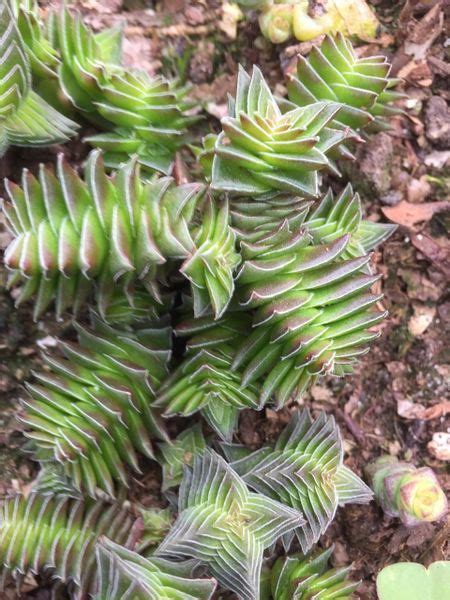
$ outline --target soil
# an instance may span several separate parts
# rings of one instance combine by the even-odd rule
[[[392,60],[394,74],[403,78],[405,114],[392,119],[392,130],[378,134],[359,149],[356,162],[345,169],[361,196],[367,217],[397,222],[397,232],[372,258],[383,279],[378,283],[384,296],[381,303],[390,313],[381,327],[381,335],[352,377],[322,380],[303,401],[314,411],[322,409],[335,416],[345,440],[346,464],[361,475],[365,464],[385,452],[434,469],[444,489],[450,491],[449,347],[450,299],[448,293],[450,247],[446,232],[450,223],[448,196],[450,187],[449,70],[448,22],[443,1],[405,1],[375,0],[373,4],[384,27],[379,40],[359,44],[360,54],[383,53]],[[169,0],[153,3],[143,0],[86,0],[75,3],[95,29],[125,21],[126,55],[131,65],[176,76],[193,85],[191,95],[202,102],[205,118],[200,126],[202,133],[218,130],[219,118],[225,114],[227,93],[234,91],[237,65],[259,64],[279,94],[284,92],[284,75],[291,70],[296,53],[309,51],[310,44],[271,45],[262,38],[253,12],[235,24],[226,3],[219,0]],[[44,345],[53,345],[55,336],[71,336],[70,322],[56,323],[51,311],[38,323],[33,323],[30,306],[14,309],[14,299],[4,286],[6,275],[2,270],[0,304],[0,494],[28,490],[37,473],[37,467],[25,453],[26,443],[20,422],[20,399],[25,397],[24,383],[40,365],[39,350]],[[386,517],[374,502],[368,506],[349,505],[341,509],[321,542],[324,547],[334,543],[334,565],[353,564],[353,576],[362,580],[358,596],[365,600],[376,599],[374,580],[381,567],[400,560],[427,563],[450,558],[450,520],[409,529]],[[278,412],[269,409],[257,414],[243,411],[236,439],[254,448],[275,438],[288,419],[290,407]],[[81,142],[46,151],[11,150],[1,165],[1,175],[16,179],[22,164],[33,170],[39,161],[52,162],[57,151],[64,151],[76,165],[81,163],[88,149]],[[160,473],[157,463],[147,462],[143,479],[135,481],[131,494],[148,506],[165,505],[159,491]],[[32,579],[22,596],[9,589],[1,598],[51,598],[48,592]],[[0,246],[7,244],[8,233],[0,228]],[[338,191],[343,184],[336,178],[329,183]],[[41,1],[44,11],[50,3]]]

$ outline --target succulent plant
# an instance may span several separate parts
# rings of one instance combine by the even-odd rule
[[[326,169],[336,172],[334,159],[351,156],[343,144],[344,140],[353,138],[350,133],[342,128],[335,129],[331,124],[340,115],[341,105],[331,101],[319,102],[282,113],[260,70],[255,66],[251,78],[241,67],[238,76],[236,99],[229,102],[229,116],[222,119],[223,132],[217,138],[212,170],[212,189],[237,195],[261,196],[271,193],[287,192],[307,197],[318,197],[318,171]]]
[[[308,410],[304,409],[295,413],[273,447],[264,447],[254,452],[247,451],[244,455],[242,447],[222,444],[226,455],[232,461],[230,465],[242,478],[250,488],[299,511],[305,516],[306,522],[295,531],[303,553],[308,552],[326,530],[334,518],[338,506],[350,503],[369,503],[373,495],[370,489],[349,469],[343,463],[343,445],[339,430],[333,418],[322,412],[317,419],[313,420]],[[290,546],[294,532],[289,532],[283,539],[286,549]]]
[[[381,457],[367,467],[366,471],[376,498],[387,515],[393,517],[398,517],[407,526],[413,526],[423,522],[433,522],[442,518],[448,513],[448,501],[433,470],[427,467],[418,468],[410,463],[400,461],[395,457],[387,455]]]
[[[36,4],[28,2],[25,6],[14,0],[17,23],[39,88],[44,97],[56,107],[72,114],[78,112],[104,132],[85,138],[90,144],[105,150],[105,162],[108,168],[118,168],[122,162],[126,162],[131,154],[136,154],[143,167],[169,175],[172,169],[174,153],[184,143],[187,127],[199,118],[185,114],[192,105],[184,100],[187,90],[161,76],[150,77],[146,72],[128,68],[122,62],[122,28],[115,27],[96,34],[84,23],[79,13],[72,13],[63,5],[59,13],[51,12],[45,24],[40,18]]]
[[[251,323],[248,315],[238,312],[234,313],[230,311],[227,315],[218,321],[213,321],[211,317],[200,319],[188,319],[181,322],[174,332],[180,336],[189,336],[186,357],[163,384],[159,391],[156,406],[164,407],[166,418],[176,414],[189,416],[199,411],[209,424],[222,439],[230,439],[236,427],[239,411],[244,408],[258,408],[258,389],[253,385],[241,386],[241,373],[232,372],[231,367],[236,347],[244,340]]]
[[[328,569],[328,561],[333,551],[333,546],[325,551],[313,553],[307,556],[296,554],[278,559],[271,570],[271,596],[267,596],[275,600],[330,600],[334,598],[341,600],[349,600],[354,597],[354,593],[360,584],[349,579],[348,575],[351,567]]]
[[[192,575],[196,561],[171,562],[161,558],[152,557],[147,559],[103,537],[98,545],[97,550],[97,557],[99,568],[99,590],[93,600],[210,600],[217,584],[213,579],[194,579]]]
[[[33,90],[30,69],[30,63],[17,28],[14,17],[8,2],[4,1],[0,7],[0,53],[2,57],[0,68],[0,157],[4,154],[10,145],[23,146],[44,146],[66,141],[75,134],[78,126],[54,109]]]
[[[304,225],[312,236],[314,243],[326,244],[346,234],[350,234],[351,236],[346,252],[348,258],[364,256],[386,240],[396,229],[396,225],[376,222],[368,220],[362,218],[362,208],[359,194],[354,194],[351,184],[348,184],[335,200],[333,192],[330,188],[317,205],[313,205],[305,219]]]
[[[47,353],[21,413],[29,448],[42,468],[29,497],[6,498],[0,518],[0,575],[3,585],[31,574],[56,582],[51,593],[77,600],[211,600],[217,584],[241,600],[348,599],[357,586],[347,578],[348,569],[327,569],[330,552],[281,558],[271,571],[262,569],[264,554],[282,540],[286,550],[296,538],[305,553],[328,527],[339,504],[368,502],[372,492],[343,463],[343,443],[333,418],[322,413],[314,420],[306,409],[296,413],[274,446],[253,451],[231,443],[241,409],[261,410],[268,402],[279,408],[300,396],[320,375],[349,373],[369,341],[378,336],[371,327],[385,316],[375,306],[382,296],[369,291],[376,278],[370,270],[368,252],[389,236],[394,228],[362,219],[361,201],[349,185],[337,196],[320,193],[320,170],[338,174],[337,161],[353,157],[345,143],[360,141],[373,117],[378,128],[396,98],[387,62],[379,57],[360,59],[343,37],[329,38],[298,65],[298,78],[289,83],[290,100],[276,99],[257,66],[250,77],[242,68],[220,135],[208,134],[201,149],[191,145],[210,185],[183,183],[150,172],[171,173],[174,154],[187,140],[186,129],[195,119],[178,84],[123,66],[121,28],[95,33],[64,6],[42,21],[36,0],[11,0],[0,8],[0,82],[0,154],[10,144],[36,145],[62,141],[74,133],[75,125],[56,111],[81,116],[101,132],[86,139],[97,147],[87,158],[83,177],[60,154],[55,171],[41,164],[37,178],[24,169],[21,185],[6,181],[5,215],[13,237],[5,253],[10,287],[18,285],[17,304],[35,297],[34,316],[37,320],[54,301],[58,320],[70,308],[75,315],[91,305],[91,326],[74,323],[78,342],[59,342],[60,353]],[[375,492],[403,518],[433,520],[445,506],[431,471],[384,463],[373,468]],[[145,458],[158,460],[163,470],[162,488],[171,506],[166,510],[142,508],[127,490],[131,474],[139,474]],[[294,21],[304,0],[273,4],[266,34],[279,40],[312,23]],[[216,435],[205,438],[199,421],[187,429],[176,423],[177,438],[170,440],[162,418],[189,417],[199,412]],[[322,1],[324,26],[331,10],[352,0]],[[208,446],[219,438],[230,464]],[[271,0],[242,0],[247,6],[269,8]],[[197,573],[207,573],[215,579],[199,579]],[[189,179],[178,169],[177,180]],[[173,510],[178,485],[178,508]]]
[[[300,513],[269,498],[250,492],[243,481],[223,459],[211,450],[206,450],[202,456],[194,459],[192,472],[187,468],[179,492],[179,515],[171,531],[156,551],[156,555],[183,558],[189,557],[199,560],[224,587],[233,591],[242,600],[259,600],[259,580],[264,550],[282,536],[301,524],[303,519]]]
[[[93,331],[77,325],[79,344],[59,343],[65,358],[45,356],[44,360],[48,370],[35,374],[37,382],[27,386],[33,399],[24,401],[26,414],[22,419],[27,426],[26,435],[34,442],[36,458],[45,463],[58,463],[75,488],[95,497],[99,489],[113,498],[116,494],[115,482],[127,486],[127,466],[139,473],[137,452],[153,459],[152,440],[169,440],[158,413],[152,406],[152,398],[167,373],[167,363],[170,356],[170,327],[139,330],[135,333],[112,328],[95,318]]]
[[[158,278],[165,279],[160,270],[167,261],[184,261],[180,269],[191,282],[197,310],[202,311],[210,300],[218,316],[225,309],[233,291],[232,271],[240,259],[234,248],[234,235],[228,226],[228,206],[218,207],[209,197],[201,208],[206,217],[199,226],[192,220],[197,206],[203,200],[204,188],[199,184],[174,185],[170,178],[162,178],[149,183],[139,179],[139,166],[134,160],[124,164],[114,178],[106,176],[100,152],[94,150],[87,160],[84,182],[60,155],[56,174],[42,165],[38,181],[27,171],[23,171],[22,188],[11,182],[7,185],[9,201],[4,208],[14,238],[6,251],[5,263],[12,272],[10,286],[26,279],[17,303],[37,294],[34,314],[37,319],[55,298],[58,317],[70,306],[76,312],[89,296],[95,285],[95,294],[100,313],[104,314],[118,284],[122,287],[124,297],[131,295],[136,281],[144,285],[150,295],[161,302]]]
[[[95,553],[95,547],[100,536],[105,535],[126,548],[134,549],[140,534],[141,521],[132,517],[130,513],[116,505],[108,505],[102,502],[82,501],[60,495],[32,494],[26,498],[21,495],[5,499],[1,506],[0,549],[0,571],[2,588],[13,579],[19,586],[27,574],[34,573],[49,576],[53,582],[58,581],[68,584],[71,600],[81,600],[97,590],[97,569]]]
[[[297,106],[305,107],[321,101],[342,102],[342,108],[336,118],[340,123],[358,131],[370,124],[371,129],[382,129],[388,126],[386,118],[402,111],[392,105],[394,101],[404,97],[402,94],[393,90],[400,80],[388,77],[391,67],[385,56],[374,56],[358,58],[349,40],[339,34],[335,36],[327,36],[320,46],[314,46],[306,59],[302,54],[298,58],[296,75],[291,76],[288,82],[288,96],[291,103],[283,103],[288,111]]]
[[[58,39],[61,56],[61,66],[59,72],[62,89],[73,105],[106,132],[86,138],[89,143],[105,150],[105,161],[108,167],[116,168],[132,154],[137,154],[141,165],[168,175],[171,170],[174,151],[181,145],[186,128],[194,119],[183,114],[183,110],[187,107],[183,100],[185,90],[179,89],[162,77],[151,78],[144,72],[131,70],[120,65],[102,62],[102,54],[91,31],[84,25],[80,15],[73,16],[64,8],[57,17]]]
[[[197,424],[192,427],[184,430],[177,438],[169,443],[162,443],[158,445],[159,453],[159,461],[162,467],[163,473],[162,492],[166,491],[171,488],[177,486],[181,483],[185,464],[191,466],[195,456],[202,454],[206,447],[206,441],[203,435],[201,425]]]
[[[368,291],[378,277],[363,272],[371,256],[346,259],[351,234],[346,234],[328,243],[318,244],[311,243],[311,235],[306,228],[291,233],[286,222],[275,231],[263,236],[258,242],[242,244],[241,252],[244,260],[237,277],[237,286],[242,305],[254,309],[253,330],[240,346],[234,358],[233,369],[243,369],[242,386],[262,380],[260,399],[262,405],[274,397],[280,407],[291,397],[299,398],[308,386],[325,373],[341,376],[352,371],[357,356],[367,352],[367,343],[378,336],[370,327],[384,318],[387,312],[378,312],[374,307],[381,297]]]
[[[285,42],[292,38],[294,34],[294,4],[286,2],[284,3],[267,5],[259,17],[259,23],[261,31],[265,38],[276,44]]]
[[[195,249],[180,267],[180,271],[191,283],[194,315],[199,316],[209,312],[212,307],[215,318],[222,317],[234,293],[234,271],[241,261],[240,255],[235,248],[235,233],[229,225],[229,212],[228,205],[225,201],[220,208],[208,197],[208,202],[202,213],[202,222],[194,237]]]

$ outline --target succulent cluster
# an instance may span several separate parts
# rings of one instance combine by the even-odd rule
[[[95,593],[98,584],[96,558],[95,554],[98,540],[104,535],[126,548],[135,548],[142,524],[127,511],[116,505],[108,505],[100,501],[80,500],[64,495],[55,495],[34,493],[27,498],[20,495],[5,500],[1,509],[0,522],[0,554],[3,562],[0,571],[3,586],[13,578],[20,584],[28,573],[40,574],[69,586],[72,598],[81,600]]]
[[[122,286],[122,295],[133,306],[133,294],[136,284],[144,288],[154,301],[162,303],[160,286],[167,278],[174,263],[182,262],[179,271],[191,281],[195,313],[200,314],[211,305],[217,317],[224,311],[232,295],[234,287],[232,273],[240,258],[234,247],[235,236],[228,223],[228,210],[206,195],[204,186],[195,183],[176,186],[170,177],[147,182],[139,177],[139,165],[134,159],[122,165],[114,176],[108,176],[105,172],[102,156],[98,150],[91,152],[86,164],[84,181],[60,154],[56,173],[42,165],[38,179],[24,169],[21,186],[7,181],[8,199],[4,211],[15,238],[6,250],[5,262],[11,273],[10,286],[25,280],[18,303],[36,294],[35,318],[39,317],[54,299],[58,317],[70,306],[75,312],[88,300],[94,298],[103,317],[112,299],[115,286]],[[200,223],[197,216],[206,212],[205,218]]]
[[[321,190],[322,173],[339,174],[339,161],[352,158],[350,148],[391,113],[395,95],[388,65],[382,58],[358,59],[343,37],[330,38],[299,63],[297,77],[290,82],[288,101],[275,97],[257,66],[251,75],[240,69],[236,93],[218,136],[208,136],[197,156],[209,182],[180,183],[169,177],[173,156],[193,118],[185,114],[184,92],[164,79],[124,68],[121,57],[121,30],[113,29],[95,34],[65,7],[42,22],[36,2],[12,0],[0,13],[5,60],[0,64],[0,130],[2,151],[10,144],[49,144],[73,136],[75,125],[56,110],[92,123],[102,132],[87,139],[97,148],[88,155],[82,175],[60,155],[55,169],[42,165],[36,175],[25,169],[21,182],[7,181],[4,212],[13,237],[4,255],[18,304],[34,297],[34,318],[53,307],[59,320],[72,311],[76,338],[45,354],[43,368],[35,374],[19,414],[31,453],[42,469],[30,496],[5,499],[0,520],[1,585],[34,573],[64,588],[72,599],[209,600],[217,587],[242,599],[349,598],[358,585],[347,578],[348,569],[327,569],[331,549],[321,553],[311,550],[332,521],[339,505],[370,502],[372,491],[345,465],[342,439],[333,417],[294,406],[319,376],[348,374],[378,334],[372,327],[384,317],[380,294],[370,291],[377,278],[370,269],[370,252],[391,234],[393,226],[363,220],[361,202],[349,185],[336,195]],[[270,406],[291,408],[291,419],[276,442],[255,450],[234,443],[241,410],[255,411]],[[169,508],[159,511],[135,505],[135,481],[151,460],[158,463]],[[411,486],[411,470],[397,467],[393,491],[396,502]],[[300,546],[302,553],[280,558],[271,569],[278,539],[286,550]],[[375,494],[390,480],[383,471],[374,478]],[[416,485],[415,516],[423,509]]]
[[[288,97],[293,106],[306,106],[315,102],[327,100],[344,104],[336,118],[343,125],[358,131],[368,126],[370,130],[389,127],[385,117],[399,114],[400,110],[391,103],[402,98],[402,94],[393,90],[400,80],[389,77],[390,65],[385,56],[375,56],[358,58],[350,42],[342,34],[334,37],[327,36],[321,45],[313,47],[308,57],[298,56],[296,75],[291,76],[288,83]],[[367,121],[368,114],[370,119],[369,125]],[[287,108],[293,108],[287,103]]]
[[[92,146],[103,149],[105,162],[109,168],[116,168],[134,153],[144,168],[170,175],[175,151],[185,142],[187,129],[198,118],[187,113],[192,105],[185,100],[187,90],[161,76],[150,77],[146,72],[125,67],[122,60],[122,29],[117,27],[96,34],[84,24],[81,15],[72,13],[64,6],[57,12],[51,12],[45,22],[41,19],[37,2],[11,0],[11,10],[5,7],[1,22],[10,28],[20,37],[20,56],[12,59],[17,64],[23,63],[27,78],[22,84],[29,88],[32,75],[35,86],[46,102],[32,95],[26,105],[7,127],[11,143],[19,144],[22,122],[30,128],[36,128],[36,132],[26,130],[25,144],[48,143],[64,140],[75,134],[74,123],[56,112],[47,102],[60,111],[74,118],[79,116],[89,121],[102,132],[85,138]],[[45,138],[38,127],[44,119],[49,130]],[[13,12],[16,19],[10,19]]]
[[[448,511],[448,503],[445,493],[441,487],[435,474],[431,468],[427,467],[417,468],[411,463],[400,461],[396,458],[386,454],[367,467],[366,471],[377,500],[386,514],[391,517],[398,517],[407,526],[413,526],[420,523],[437,521],[446,515]]]

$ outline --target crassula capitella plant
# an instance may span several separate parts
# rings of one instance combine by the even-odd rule
[[[17,18],[17,27],[22,35],[23,49],[31,65],[33,76],[40,91],[51,104],[75,118],[80,117],[94,124],[101,132],[86,139],[92,146],[104,149],[106,166],[116,168],[132,154],[136,155],[142,166],[150,170],[169,174],[172,170],[174,154],[185,140],[187,129],[198,118],[185,112],[192,106],[184,99],[187,90],[161,76],[150,77],[147,73],[124,65],[122,58],[122,31],[118,27],[95,34],[83,21],[80,14],[70,12],[63,2],[60,10],[51,12],[44,23],[41,19],[37,2],[23,2],[12,0]]]
[[[258,67],[239,71],[236,90],[220,133],[193,147],[205,176],[185,183],[169,176],[174,153],[186,140],[185,129],[194,119],[187,114],[183,91],[169,81],[125,68],[121,56],[121,32],[117,29],[94,33],[65,6],[42,22],[36,2],[10,2],[2,13],[7,70],[1,82],[17,77],[14,99],[0,124],[4,151],[9,144],[52,144],[74,135],[76,127],[68,118],[93,125],[101,132],[88,140],[94,147],[80,168],[60,152],[54,164],[42,164],[5,183],[4,213],[12,236],[4,255],[17,305],[32,300],[35,320],[52,311],[56,319],[74,318],[71,331],[46,352],[17,411],[30,453],[41,469],[29,495],[4,499],[0,524],[0,561],[4,584],[33,574],[76,599],[209,600],[217,592],[244,600],[312,598],[350,598],[356,587],[347,570],[328,567],[331,552],[314,549],[341,505],[370,502],[372,491],[345,465],[343,439],[331,414],[299,408],[295,402],[307,403],[309,389],[321,376],[350,374],[379,333],[375,327],[385,316],[371,263],[371,252],[393,232],[393,226],[364,219],[361,200],[348,182],[335,191],[323,187],[324,176],[339,176],[341,160],[352,160],[354,145],[387,122],[397,98],[387,62],[379,57],[360,59],[342,36],[328,38],[299,63],[297,75],[290,80],[287,100],[276,97]],[[239,443],[239,417],[244,408],[253,416],[266,407],[286,408],[291,416],[280,436],[252,449]],[[136,492],[147,484],[141,476],[156,468],[169,506],[162,511],[136,506]],[[45,123],[62,131],[43,136],[30,128],[24,137],[17,136],[30,95],[46,113]]]

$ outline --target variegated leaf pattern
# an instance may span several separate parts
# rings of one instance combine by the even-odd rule
[[[230,440],[237,425],[239,411],[245,408],[259,408],[258,390],[255,385],[241,386],[242,374],[231,370],[236,345],[241,344],[251,326],[251,320],[248,314],[230,311],[221,319],[215,322],[210,316],[199,319],[184,319],[174,331],[179,336],[190,336],[187,345],[187,352],[181,363],[160,388],[156,405],[163,407],[165,416],[169,417],[175,414],[189,416],[199,411],[209,424],[222,439]]]
[[[233,227],[239,240],[250,243],[257,242],[263,235],[274,231],[280,224],[285,223],[291,231],[296,231],[302,228],[308,215],[317,204],[312,200],[305,200],[301,197],[283,194],[262,198],[247,198],[243,196],[230,199],[230,209]]]
[[[343,127],[335,128],[332,124],[341,111],[341,104],[334,102],[318,102],[282,113],[260,70],[255,66],[251,78],[241,67],[238,78],[236,99],[230,103],[229,116],[222,119],[223,132],[217,138],[212,169],[212,189],[239,195],[261,196],[265,194],[284,192],[297,194],[303,197],[318,197],[318,171],[326,169],[337,173],[334,159],[352,156],[343,144],[344,140],[353,138]]]
[[[37,494],[33,493],[27,497],[20,495],[5,499],[2,503],[0,515],[0,585],[2,589],[12,580],[16,580],[18,587],[28,573],[32,573],[50,577],[51,581],[66,583],[72,600],[84,600],[97,590],[97,568],[95,552],[96,544],[100,536],[107,535],[110,539],[126,548],[134,549],[139,537],[142,525],[140,520],[131,516],[129,512],[116,505],[108,505],[99,501],[81,501],[62,495]]]
[[[185,430],[169,443],[165,442],[158,445],[158,460],[162,468],[163,474],[162,491],[164,492],[171,488],[179,485],[182,479],[185,465],[192,465],[195,456],[202,454],[206,447],[206,441],[203,435],[201,425],[197,424],[192,427]]]
[[[302,524],[302,514],[269,498],[250,492],[244,482],[223,459],[211,450],[206,450],[202,456],[194,459],[192,471],[187,468],[180,488],[179,501],[179,515],[171,531],[156,551],[156,555],[183,558],[189,557],[199,560],[219,582],[224,587],[236,593],[241,600],[259,600],[259,581],[264,549],[271,545],[279,538]]]
[[[389,77],[391,66],[384,55],[358,58],[349,40],[341,34],[334,36],[326,36],[320,47],[314,45],[307,58],[298,54],[297,74],[289,78],[288,85],[288,94],[290,103],[282,102],[287,110],[292,110],[293,106],[306,106],[321,101],[341,102],[343,107],[337,118],[339,122],[356,130],[367,128],[369,115],[370,121],[369,130],[383,129],[388,126],[386,117],[402,112],[392,104],[405,95],[393,90],[400,80]]]
[[[0,157],[4,154],[10,145],[25,146],[43,146],[66,141],[75,134],[78,126],[51,107],[32,88],[32,82],[29,59],[17,28],[14,16],[8,2],[4,0],[0,6],[0,54],[2,58],[0,66]]]
[[[59,464],[74,487],[95,497],[99,489],[112,498],[116,495],[117,484],[128,485],[127,467],[139,473],[138,452],[153,459],[154,455],[152,443],[154,439],[169,440],[158,412],[152,406],[152,401],[161,381],[167,376],[167,366],[171,350],[170,328],[162,326],[138,330],[136,333],[114,329],[96,318],[93,331],[77,325],[79,344],[60,343],[64,359],[49,355],[43,357],[48,370],[35,373],[36,383],[27,385],[32,398],[23,402],[27,414],[21,418],[27,427],[26,435],[32,440],[36,449],[36,458],[41,461]]]
[[[351,567],[329,568],[328,562],[333,550],[333,546],[324,551],[315,552],[305,557],[299,554],[279,558],[272,568],[270,575],[270,585],[271,591],[265,598],[275,600],[329,600],[333,599],[346,600],[357,597],[354,595],[360,583],[353,581],[348,577]]]
[[[100,313],[104,315],[117,287],[122,287],[124,297],[131,298],[135,282],[143,286],[156,301],[162,302],[159,281],[167,279],[160,274],[168,261],[185,261],[181,266],[201,300],[202,310],[209,299],[218,316],[225,308],[233,291],[233,271],[239,259],[234,247],[234,235],[229,227],[227,206],[219,206],[209,198],[208,220],[198,226],[194,219],[196,209],[203,211],[204,186],[195,183],[176,186],[170,178],[162,178],[149,182],[139,178],[139,164],[133,160],[123,165],[114,177],[106,176],[100,151],[92,151],[87,161],[84,180],[59,156],[56,174],[42,165],[37,179],[27,171],[23,171],[22,188],[11,182],[7,183],[9,202],[4,205],[4,211],[14,237],[5,254],[6,265],[12,272],[10,286],[25,280],[18,303],[37,295],[34,314],[37,319],[54,299],[58,316],[71,306],[76,312],[94,290]]]
[[[315,421],[306,408],[295,413],[273,447],[264,447],[232,462],[231,467],[239,474],[249,487],[303,513],[306,519],[305,523],[295,531],[303,552],[308,552],[326,530],[334,518],[338,506],[351,502],[369,503],[373,495],[369,488],[343,464],[343,449],[341,436],[333,417],[328,416],[322,412]],[[231,458],[240,450],[223,445],[224,452]],[[283,538],[287,549],[290,545],[293,535],[291,531]]]
[[[256,242],[242,242],[241,251],[244,261],[238,273],[237,284],[242,305],[254,309],[253,331],[237,350],[232,369],[243,370],[242,386],[262,380],[261,404],[274,397],[278,406],[282,406],[290,397],[299,398],[308,386],[320,376],[328,373],[340,376],[351,372],[358,356],[368,351],[367,343],[380,335],[369,329],[387,315],[373,308],[382,296],[370,292],[370,288],[378,278],[364,272],[370,259],[370,255],[347,259],[351,237],[348,233],[327,243],[314,244],[312,234],[306,226],[292,232],[285,220],[277,229],[264,235]]]
[[[94,600],[210,600],[216,587],[216,582],[212,579],[205,579],[193,578],[193,572],[197,563],[191,560],[176,563],[160,558],[144,558],[135,552],[128,550],[104,537],[97,546],[97,555],[99,575],[99,592],[94,596]]]

